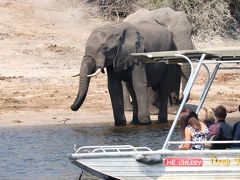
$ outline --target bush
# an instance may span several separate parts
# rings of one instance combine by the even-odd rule
[[[193,34],[197,39],[206,40],[210,39],[216,36],[221,36],[230,37],[236,39],[240,39],[239,35],[240,11],[240,0],[143,0],[139,1],[135,0],[89,0],[99,7],[99,12],[104,16],[113,19],[117,17],[118,19],[123,18],[132,13],[139,7],[147,7],[151,9],[154,9],[162,7],[170,7],[174,9],[174,10],[183,11],[188,14],[189,20],[191,21],[193,28]]]
[[[236,39],[238,38],[239,30],[240,15],[239,10],[240,4],[240,0],[180,0],[182,1],[176,0],[150,0],[150,3],[154,4],[156,8],[157,7],[169,6],[174,9],[183,11],[188,14],[189,20],[191,21],[193,28],[193,34],[199,39],[203,40],[210,39],[216,36],[225,36],[230,37]]]
[[[137,9],[135,3],[136,5],[137,0],[91,0],[87,2],[90,2],[98,6],[100,14],[105,17],[112,19],[114,19],[117,17],[118,19],[123,18],[124,18],[128,15],[132,13]]]

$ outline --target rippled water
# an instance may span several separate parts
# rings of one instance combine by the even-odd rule
[[[154,150],[161,148],[170,127],[169,125],[136,126],[116,127],[107,124],[103,125],[66,125],[30,127],[16,127],[0,128],[0,179],[78,179],[80,171],[75,165],[71,164],[66,155],[73,152],[73,145],[76,144],[81,146],[88,145],[118,145],[129,144],[135,146],[147,146]],[[179,130],[176,130],[173,140],[177,140],[180,136]],[[94,179],[89,174],[85,174],[82,179]]]

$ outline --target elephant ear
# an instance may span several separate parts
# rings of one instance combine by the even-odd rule
[[[144,39],[141,35],[137,30],[136,28],[135,28],[131,25],[127,23],[124,23],[123,28],[119,37],[119,41],[117,50],[117,54],[113,62],[113,67],[115,72],[120,72],[118,71],[126,70],[135,63],[134,60],[133,56],[129,55],[132,53],[140,52],[144,52]]]

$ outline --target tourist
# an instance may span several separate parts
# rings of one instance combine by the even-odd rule
[[[238,122],[234,124],[233,129],[233,140],[238,141],[240,141],[240,121],[238,121]],[[240,147],[240,143],[236,143],[232,146],[234,147],[238,147],[239,148]],[[240,113],[240,105],[238,109],[239,111]]]
[[[234,140],[239,141],[240,141],[240,121],[236,123],[235,123],[233,127],[233,140],[236,141]],[[237,143],[232,146],[234,147],[238,147],[239,148],[240,147],[240,143]]]
[[[192,111],[187,109],[188,110],[184,110],[180,115],[180,122],[182,130],[183,137],[184,141],[196,141],[196,142],[200,141],[204,141],[207,139],[208,135],[208,129],[206,125],[203,122],[199,121],[197,116],[195,112]],[[181,150],[186,150],[190,149],[195,150],[200,150],[204,149],[205,145],[202,143],[185,143],[179,146],[180,151]]]
[[[198,114],[198,119],[204,123],[205,123],[205,124],[208,128],[212,125],[214,124],[214,119],[215,121],[214,114],[214,113],[212,109],[210,108],[202,107],[204,108],[201,108]]]
[[[218,136],[218,139],[216,140],[233,140],[232,131],[232,127],[227,123],[226,122],[227,112],[225,107],[221,105],[219,106],[217,106],[214,110],[215,120],[215,124],[210,127],[209,130],[211,136]],[[230,147],[230,144],[216,144],[211,148],[216,149],[225,149],[228,147]]]

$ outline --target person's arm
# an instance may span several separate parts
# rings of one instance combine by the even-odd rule
[[[191,133],[189,129],[187,128],[185,128],[185,133],[184,131],[185,135],[185,141],[191,141]],[[190,149],[191,145],[190,143],[185,143],[187,144],[183,144],[179,146],[179,149],[182,150],[186,150]]]

